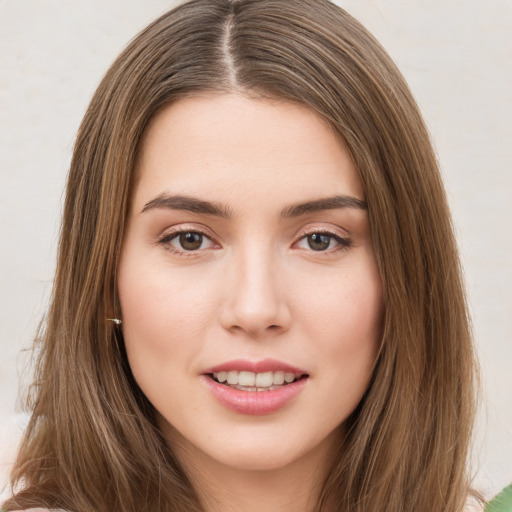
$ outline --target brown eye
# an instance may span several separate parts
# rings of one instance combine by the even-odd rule
[[[352,245],[352,241],[348,238],[343,237],[327,231],[322,232],[313,232],[305,235],[296,243],[296,247],[307,250],[317,252],[325,252],[330,254],[338,251],[347,249]]]
[[[158,243],[165,248],[178,255],[188,253],[193,253],[198,254],[205,250],[219,248],[209,236],[199,231],[183,229],[168,233],[158,240]]]
[[[330,244],[333,237],[329,235],[321,233],[314,233],[307,236],[307,243],[309,248],[315,251],[323,251],[329,248]]]
[[[200,249],[202,245],[203,241],[203,235],[199,233],[195,232],[184,232],[179,235],[179,243],[182,249],[186,251],[192,251]]]

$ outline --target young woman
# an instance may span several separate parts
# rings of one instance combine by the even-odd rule
[[[323,0],[193,0],[164,15],[138,35],[112,66],[96,92],[79,131],[69,177],[53,299],[37,348],[40,352],[32,399],[33,413],[12,474],[14,492],[3,508],[49,507],[73,511],[199,511],[240,510],[461,512],[468,497],[467,455],[474,411],[474,361],[458,258],[443,188],[426,129],[408,87],[387,54],[365,29],[341,9]]]

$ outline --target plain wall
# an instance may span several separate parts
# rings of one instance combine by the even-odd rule
[[[475,486],[489,496],[512,481],[512,76],[512,4],[511,0],[349,0],[338,2],[374,33],[398,64],[421,107],[438,152],[457,231],[466,278],[476,340],[482,367],[483,397],[474,450]],[[75,134],[93,91],[110,63],[135,33],[175,3],[162,0],[4,0],[0,2],[0,419],[0,489],[26,418],[16,404],[18,387],[28,355],[19,351],[29,346],[47,305],[53,275],[63,190]]]

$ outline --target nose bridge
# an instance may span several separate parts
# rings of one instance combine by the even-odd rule
[[[260,333],[267,330],[281,330],[288,327],[289,316],[279,271],[278,257],[271,244],[252,241],[239,248],[233,255],[233,261],[231,261],[231,276],[226,305],[224,323],[226,328],[242,330],[252,334]]]

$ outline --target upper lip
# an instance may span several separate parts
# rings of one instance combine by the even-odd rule
[[[265,359],[257,361],[253,361],[242,359],[238,359],[221,363],[207,369],[202,373],[207,374],[211,374],[226,371],[247,371],[255,373],[275,372],[280,371],[287,373],[293,373],[297,375],[307,375],[306,371],[286,363],[272,359]]]

